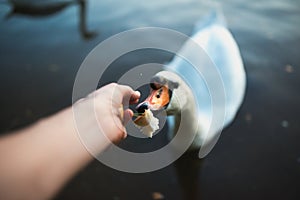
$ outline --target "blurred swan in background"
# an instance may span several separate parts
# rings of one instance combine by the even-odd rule
[[[181,57],[175,56],[171,62],[165,66],[164,70],[157,73],[152,79],[150,85],[151,89],[149,95],[144,102],[140,103],[137,107],[138,112],[144,112],[145,109],[158,110],[165,109],[168,116],[168,122],[171,129],[170,133],[172,139],[181,125],[184,134],[192,134],[197,133],[189,150],[197,150],[204,148],[203,152],[198,155],[203,158],[212,148],[218,139],[220,131],[231,123],[234,119],[244,97],[246,84],[246,76],[241,56],[237,45],[232,35],[227,28],[223,15],[220,11],[212,13],[204,19],[199,22],[195,27],[194,33],[191,38],[194,42],[187,41],[178,53],[178,55],[184,55],[188,59],[193,59],[193,64],[202,65],[207,69],[204,77],[198,74],[190,63]],[[215,74],[211,68],[215,66],[223,82],[225,95],[224,99],[219,99],[212,105],[210,92],[206,83],[208,79],[212,80],[216,79]],[[225,111],[224,116],[224,123],[216,123],[210,132],[209,128],[212,122],[213,109],[222,109]],[[205,53],[199,54],[199,52],[192,43],[195,43],[203,49]],[[212,62],[205,62],[207,55]]]
[[[79,29],[82,37],[86,39],[94,38],[97,34],[93,32],[87,30],[86,19],[86,8],[87,0],[7,0],[6,2],[10,4],[12,8],[11,9],[10,13],[7,14],[6,19],[8,19],[13,16],[16,15],[21,15],[35,17],[40,17],[47,16],[58,13],[59,12],[72,5],[78,5],[80,9],[79,16]]]

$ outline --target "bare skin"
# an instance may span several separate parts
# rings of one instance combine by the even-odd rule
[[[94,159],[83,145],[79,139],[73,114],[72,108],[70,107],[52,116],[41,120],[27,128],[6,135],[0,138],[0,199],[51,199],[63,187],[65,183],[81,169]],[[127,136],[124,124],[134,115],[130,109],[126,109],[122,115],[119,111],[120,105],[128,103],[137,103],[141,94],[134,91],[129,87],[115,84],[110,84],[101,88],[90,95],[74,104],[75,107],[84,108],[93,101],[95,108],[94,110],[102,129],[102,134],[106,139],[98,141],[97,145],[99,153],[109,146],[111,142],[117,143]],[[87,127],[87,133],[90,122],[90,117],[84,117],[83,127]]]

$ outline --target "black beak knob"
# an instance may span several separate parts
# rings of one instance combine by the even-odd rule
[[[136,107],[137,112],[140,113],[144,113],[146,109],[147,111],[148,107],[148,103],[146,102],[144,102],[140,104]]]

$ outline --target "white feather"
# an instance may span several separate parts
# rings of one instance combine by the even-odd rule
[[[209,133],[209,135],[205,135],[210,127],[212,117],[213,113],[210,92],[204,78],[195,72],[193,66],[188,62],[179,56],[175,56],[173,60],[166,66],[165,71],[174,73],[174,75],[164,72],[158,73],[169,79],[174,79],[182,83],[182,79],[185,84],[180,84],[178,89],[174,89],[174,93],[182,104],[182,109],[189,109],[191,116],[199,118],[189,121],[191,129],[186,131],[188,133],[193,131],[192,129],[198,126],[198,131],[194,142],[191,148],[199,148],[217,141],[212,141],[217,137],[217,132],[230,124],[235,117],[244,97],[246,84],[246,77],[244,67],[238,47],[232,35],[227,28],[223,15],[220,13],[214,13],[196,25],[195,32],[191,39],[202,48],[204,53],[199,54],[191,42],[186,42],[182,48],[178,53],[181,55],[185,55],[188,59],[192,59],[197,65],[204,65],[206,71],[205,78],[214,79],[215,73],[209,68],[216,66],[223,82],[225,93],[225,118],[224,123],[216,124],[213,128],[214,131]],[[222,109],[223,102],[217,100],[213,106],[217,109]],[[204,62],[208,54],[214,66]],[[177,106],[172,100],[169,107],[173,109]],[[199,104],[198,110],[192,107],[195,102]],[[210,151],[208,148],[203,157]],[[185,119],[181,119],[183,124]],[[174,124],[176,128],[179,125]],[[190,86],[187,90],[186,86]],[[199,113],[196,117],[195,113]],[[188,95],[181,95],[185,93]],[[199,124],[192,124],[199,122]]]

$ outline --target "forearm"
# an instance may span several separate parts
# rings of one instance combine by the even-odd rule
[[[62,186],[77,172],[88,163],[92,160],[92,157],[81,143],[75,122],[72,108],[68,108],[48,118],[41,120],[35,124],[28,128],[12,133],[0,138],[0,199],[36,199],[40,200],[52,198]],[[105,86],[73,105],[74,113],[81,118],[77,120],[80,133],[91,152],[95,155],[101,152],[113,142],[118,142],[126,137],[126,132],[124,123],[130,119],[133,114],[130,109],[120,110],[126,101],[130,103],[137,103],[140,96],[140,92],[134,92],[130,87],[118,85],[116,83]]]
[[[72,110],[69,108],[57,114],[42,120],[30,127],[24,130],[6,136],[0,140],[0,199],[50,199],[63,185],[69,179],[78,171],[88,163],[92,158],[80,141],[79,137],[76,131]],[[103,149],[108,145],[104,139],[103,144],[99,144]]]

